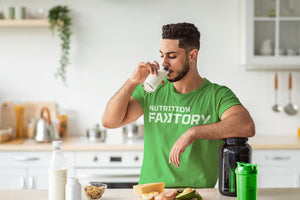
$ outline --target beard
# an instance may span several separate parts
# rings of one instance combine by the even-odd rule
[[[171,79],[166,79],[171,82],[176,82],[182,79],[188,72],[190,68],[190,66],[187,59],[186,58],[184,65],[183,63],[183,68],[175,78]]]

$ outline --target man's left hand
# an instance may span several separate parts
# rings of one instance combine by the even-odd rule
[[[175,165],[173,166],[179,167],[180,161],[180,155],[184,152],[187,147],[193,143],[195,139],[194,138],[192,135],[192,132],[190,127],[184,134],[180,136],[173,146],[170,152],[169,161],[169,163],[173,163]]]

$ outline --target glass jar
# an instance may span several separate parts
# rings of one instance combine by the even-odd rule
[[[25,106],[22,104],[16,104],[14,107],[15,114],[16,126],[15,130],[16,134],[15,133],[16,137],[17,138],[25,138],[25,125],[24,118]]]
[[[36,119],[34,118],[30,118],[28,124],[27,122],[26,137],[30,139],[34,138],[35,130],[36,123]]]
[[[252,150],[251,146],[247,143],[248,139],[249,138],[227,138],[222,140],[225,142],[220,146],[219,151],[219,191],[222,195],[229,196],[236,196],[236,179],[235,170],[237,166],[237,162],[251,163],[252,154]]]
[[[58,114],[57,120],[58,118],[58,123],[57,127],[58,131],[60,137],[67,137],[68,135],[68,115],[66,114],[60,114],[59,116]]]

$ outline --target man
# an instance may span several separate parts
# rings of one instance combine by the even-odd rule
[[[102,119],[103,126],[110,128],[115,128],[123,126],[136,120],[144,114],[144,156],[139,183],[165,182],[166,187],[214,187],[218,176],[218,149],[224,138],[237,137],[249,137],[254,136],[255,132],[254,124],[248,112],[229,88],[212,83],[199,75],[197,68],[197,58],[200,45],[200,33],[194,25],[189,23],[163,25],[162,42],[160,50],[162,61],[162,66],[168,68],[169,72],[164,84],[160,84],[152,94],[143,90],[142,85],[149,73],[156,74],[159,67],[158,62],[140,62],[131,76],[114,96],[109,100]]]

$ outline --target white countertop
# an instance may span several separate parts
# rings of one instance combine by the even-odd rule
[[[119,139],[111,138],[104,142],[93,142],[89,141],[86,137],[68,137],[62,139],[63,143],[63,149],[66,151],[103,151],[107,150],[114,151],[123,150],[138,151],[143,151],[143,139],[137,139],[133,140],[127,139],[123,139],[123,137],[119,137]],[[277,149],[300,149],[300,140],[297,136],[293,136],[256,136],[249,139],[248,143],[251,145],[252,149],[268,149],[272,150]],[[19,140],[21,139],[0,144],[0,151],[52,151],[52,143],[38,143],[32,139],[28,140]]]
[[[299,200],[300,194],[300,188],[272,188],[268,189],[264,188],[258,188],[258,195],[257,199],[260,200]],[[0,199],[27,200],[46,200],[48,194],[47,190],[0,190]],[[104,194],[101,200],[139,200],[138,196],[134,193],[132,189],[108,189]],[[203,200],[235,200],[238,198],[232,197],[222,196],[218,191],[218,190],[214,188],[208,189],[196,189],[203,198]]]
[[[248,143],[252,146],[252,149],[266,149],[264,150],[273,149],[285,149],[289,150],[294,149],[300,149],[300,137],[299,139],[297,135],[278,135],[274,136],[270,135],[266,136],[255,136],[249,139]]]
[[[122,138],[118,139],[108,140],[104,142],[94,142],[90,141],[85,137],[69,137],[65,138],[62,138],[63,144],[63,151],[92,151],[113,150],[111,151],[118,150],[122,150],[143,151],[143,143],[144,143],[143,139],[124,139]],[[0,144],[0,151],[52,151],[52,143],[39,143],[32,139],[28,139],[26,140],[19,140],[11,141],[6,143]]]

